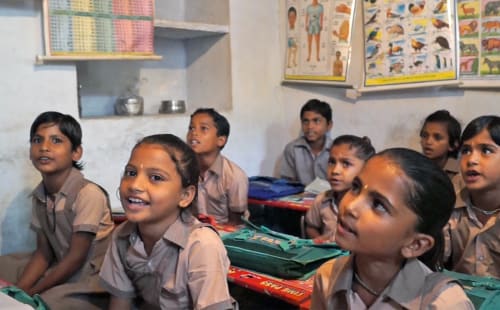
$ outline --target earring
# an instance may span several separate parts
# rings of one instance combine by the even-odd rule
[[[119,201],[121,201],[120,191],[119,190],[119,186],[116,190],[116,196]]]

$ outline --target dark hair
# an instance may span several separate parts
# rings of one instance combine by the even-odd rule
[[[435,163],[424,155],[413,150],[402,148],[391,148],[374,155],[388,158],[391,161],[398,165],[408,178],[408,191],[406,194],[406,203],[418,217],[416,231],[432,236],[435,240],[435,244],[433,248],[418,258],[434,271],[443,267],[444,238],[443,233],[443,227],[448,221],[453,210],[456,198],[454,188],[447,174],[441,169],[439,169]]]
[[[460,141],[460,145],[463,145],[464,141],[468,140],[479,134],[485,128],[489,133],[493,141],[498,145],[500,145],[500,117],[495,115],[484,115],[486,116],[481,116],[474,119],[466,126],[464,130]]]
[[[132,151],[144,144],[153,144],[162,146],[170,157],[175,165],[177,171],[181,178],[181,183],[183,188],[187,188],[189,186],[194,186],[197,194],[197,188],[199,176],[199,168],[195,153],[186,143],[176,136],[171,134],[158,134],[145,137],[142,139],[134,146]],[[183,208],[182,210],[191,209],[192,202],[188,208]],[[196,201],[196,193],[193,201]]]
[[[191,114],[190,118],[192,121],[192,119],[195,115],[202,114],[206,114],[210,116],[213,120],[214,123],[217,130],[217,137],[224,136],[228,139],[230,132],[230,125],[227,119],[222,115],[212,108],[200,108]],[[224,145],[220,148],[223,149],[225,145]],[[227,140],[226,138],[226,142],[227,144]]]
[[[446,125],[448,135],[449,139],[449,145],[453,150],[448,152],[448,157],[457,158],[460,139],[461,130],[461,126],[457,119],[450,114],[448,110],[439,110],[427,116],[422,127],[420,131],[420,137],[422,137],[424,128],[427,123],[442,123]]]
[[[70,140],[71,144],[72,151],[78,150],[76,149],[81,146],[82,140],[82,132],[80,124],[72,116],[67,114],[63,114],[59,112],[51,111],[40,113],[37,117],[32,124],[30,130],[30,144],[39,126],[43,124],[53,124],[58,126],[60,131]],[[73,167],[79,170],[83,170],[83,163],[75,161],[73,161]]]
[[[364,161],[365,161],[371,157],[375,154],[375,150],[371,143],[370,139],[366,136],[362,137],[351,135],[341,135],[336,138],[333,142],[331,147],[339,145],[346,144],[355,149],[355,156]]]
[[[297,12],[295,8],[296,7],[291,6],[288,10],[288,15],[293,12],[293,13],[297,14]]]
[[[323,116],[327,121],[329,124],[332,120],[332,110],[329,104],[323,101],[321,101],[317,99],[311,99],[305,103],[302,107],[300,113],[300,118],[302,119],[305,112],[310,111],[315,112]]]

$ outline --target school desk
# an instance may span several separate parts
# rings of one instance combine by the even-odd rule
[[[278,198],[264,200],[251,198],[248,199],[248,206],[250,213],[250,221],[257,225],[263,225],[276,231],[304,238],[305,236],[304,218],[305,214],[313,204],[314,200],[314,196],[302,193]]]
[[[274,277],[254,271],[249,270],[238,267],[231,266],[228,275],[228,281],[239,286],[279,299],[288,303],[301,309],[309,309],[313,283],[313,277],[303,281],[301,280],[287,280]]]

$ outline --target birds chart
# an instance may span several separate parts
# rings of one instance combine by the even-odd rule
[[[405,1],[385,0],[363,0],[364,43],[365,79],[365,86],[371,86],[416,83],[434,81],[454,80],[458,79],[456,50],[455,11],[454,1],[448,0],[409,0]]]
[[[496,0],[468,1],[458,0],[457,5],[459,40],[460,63],[459,67],[461,79],[466,80],[489,79],[500,79],[500,1]]]
[[[355,0],[286,0],[286,31],[285,44],[286,48],[285,65],[285,80],[302,80],[342,82],[346,82],[346,79],[350,57],[351,29],[353,22]]]

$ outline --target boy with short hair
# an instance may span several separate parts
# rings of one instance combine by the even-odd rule
[[[280,177],[300,182],[305,185],[309,184],[317,177],[322,179],[326,179],[327,164],[329,156],[329,150],[333,141],[328,134],[332,127],[332,111],[330,105],[326,102],[315,99],[311,99],[305,103],[301,109],[300,114],[303,135],[287,144],[283,153],[283,160],[281,164]]]
[[[0,278],[16,284],[30,295],[39,294],[51,309],[99,309],[107,305],[108,299],[106,291],[98,284],[98,273],[114,226],[107,196],[97,185],[85,179],[80,171],[83,167],[79,161],[83,152],[81,142],[82,133],[80,125],[72,116],[50,111],[39,115],[32,124],[30,131],[30,158],[35,168],[41,173],[42,181],[32,193],[33,211],[31,226],[37,233],[37,247],[33,254],[14,254],[0,257]]]
[[[211,108],[201,108],[192,113],[187,135],[187,142],[196,154],[200,168],[200,177],[198,185],[198,196],[196,205],[198,213],[213,216],[216,222],[220,223],[235,224],[241,224],[241,215],[248,216],[248,208],[247,204],[248,194],[248,178],[244,171],[238,166],[220,153],[227,142],[230,130],[230,125],[226,118]]]

